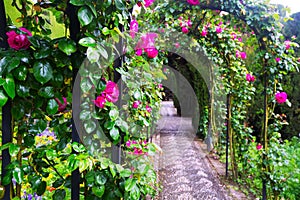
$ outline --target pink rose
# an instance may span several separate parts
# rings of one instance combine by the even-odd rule
[[[217,26],[216,29],[216,33],[220,33],[224,30],[219,26]]]
[[[7,40],[10,47],[16,50],[25,49],[27,49],[31,44],[29,40],[28,41],[28,36],[32,36],[31,32],[24,28],[20,28],[18,29],[25,33],[21,34],[18,34],[14,31],[13,30],[6,33],[6,34],[8,37],[8,39]]]
[[[118,85],[115,83],[111,81],[108,81],[106,85],[106,87],[104,91],[102,92],[102,96],[104,96],[105,97],[107,101],[115,103],[117,100],[118,102],[119,92]]]
[[[277,102],[277,103],[282,104],[286,102],[287,98],[287,94],[284,92],[278,92],[275,94],[275,98]]]
[[[139,101],[134,101],[132,105],[132,108],[136,108],[134,109],[138,108],[138,106],[142,103]]]
[[[154,2],[156,0],[144,0],[145,2],[145,7],[147,7],[151,6]]]
[[[158,35],[155,33],[150,32],[144,35],[142,35],[135,48],[136,50],[138,49],[151,48],[155,48],[155,39],[156,39]]]
[[[132,20],[130,23],[130,34],[131,38],[133,38],[134,40],[135,35],[138,31],[138,22],[136,20]]]
[[[246,80],[249,82],[254,82],[255,80],[255,76],[254,76],[250,74],[246,74]]]
[[[98,107],[100,108],[104,108],[106,101],[106,100],[104,96],[99,96],[95,99],[97,100],[93,100],[94,104]]]
[[[231,33],[231,39],[234,40],[235,40],[237,36],[236,33],[232,32],[234,33]]]
[[[205,29],[203,29],[201,33],[201,36],[205,37],[207,34],[207,30]]]
[[[242,42],[242,38],[238,38],[238,41],[241,42]]]
[[[60,112],[64,111],[66,108],[67,104],[67,100],[64,96],[63,98],[63,103],[61,103],[61,101],[57,98],[55,98],[55,100],[58,104],[59,105],[58,110]]]
[[[190,19],[187,20],[187,25],[190,27],[192,27],[192,23]]]
[[[181,45],[177,42],[173,45],[177,48],[181,47],[179,46]]]
[[[149,114],[150,112],[151,114],[152,108],[147,105],[146,106],[146,110]]]
[[[258,145],[256,147],[257,150],[261,150],[262,148],[262,146],[259,142]]]
[[[246,52],[240,52],[240,56],[243,60],[247,58]]]
[[[158,54],[158,50],[155,48],[146,48],[145,51],[147,54],[148,58],[152,58],[151,59],[156,57]]]
[[[239,58],[240,56],[240,51],[236,50],[236,58]]]
[[[284,42],[286,50],[290,49],[290,42],[291,41],[287,40]]]
[[[281,59],[277,57],[276,59],[275,57],[275,61],[278,62],[281,60]]]
[[[187,0],[187,4],[188,3],[191,5],[196,5],[200,4],[199,0]]]
[[[137,56],[141,56],[143,52],[143,50],[141,49],[137,49],[135,53]]]
[[[182,32],[186,34],[189,32],[188,28],[186,27],[182,27]]]

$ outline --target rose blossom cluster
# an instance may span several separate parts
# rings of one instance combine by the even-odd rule
[[[244,60],[245,58],[246,60],[247,56],[246,52],[241,52],[238,50],[236,50],[236,58],[240,58]]]
[[[192,26],[192,23],[190,19],[186,20],[183,20],[183,17],[181,16],[177,19],[179,20],[179,24],[181,28],[183,33],[187,34],[189,32],[189,28],[193,27]]]
[[[144,151],[141,147],[141,146],[145,148],[147,148],[146,144],[147,145],[148,144],[146,140],[138,142],[134,140],[128,140],[126,143],[126,147],[131,149],[134,151],[129,153],[131,153],[135,155],[147,155],[148,153]]]
[[[138,100],[134,101],[132,104],[132,108],[137,109],[141,104],[142,106],[142,102]],[[152,108],[147,104],[145,107],[146,111],[149,113],[153,112],[152,111]]]
[[[147,54],[148,58],[153,59],[151,58],[155,58],[158,54],[158,51],[155,46],[155,39],[156,39],[158,35],[155,33],[149,32],[148,34],[142,35],[135,48],[136,52],[136,55],[141,56],[143,53],[143,51]]]
[[[252,75],[248,73],[247,75],[246,73],[246,80],[249,82],[254,82],[255,80],[255,76]]]
[[[96,100],[93,100],[94,104],[98,107],[100,108],[104,108],[106,101],[114,103],[118,101],[119,93],[118,85],[115,83],[111,81],[107,81],[106,86],[106,87],[102,93],[100,94],[102,95],[97,96]]]

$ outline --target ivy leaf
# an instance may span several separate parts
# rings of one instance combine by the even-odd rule
[[[96,128],[96,123],[94,121],[88,120],[90,121],[86,121],[84,124],[84,127],[87,133],[89,134],[93,132]]]
[[[115,4],[118,9],[120,10],[124,10],[125,8],[125,3],[124,5],[123,0],[115,0]]]
[[[8,98],[1,89],[0,91],[0,107],[3,107],[6,103],[8,99]]]
[[[13,58],[9,64],[7,70],[8,70],[8,74],[9,73],[14,69],[18,67],[20,63],[20,59],[18,58]]]
[[[13,78],[11,74],[9,74],[8,77],[5,78],[5,83],[4,81],[3,87],[5,91],[8,95],[10,97],[13,99],[15,96],[15,83]]]
[[[132,173],[130,169],[125,169],[121,171],[120,174],[121,177],[130,177],[130,176]]]
[[[44,60],[38,60],[34,63],[33,68],[33,74],[36,80],[42,84],[43,84],[47,83],[51,78],[52,80],[53,75],[53,71],[51,66],[49,62]]]
[[[53,98],[54,96],[54,88],[50,86],[45,87],[41,88],[38,92],[39,96],[41,96],[45,98]]]
[[[70,3],[76,6],[82,6],[86,4],[86,1],[84,0],[70,0]]]
[[[47,185],[45,181],[43,181],[38,185],[37,192],[36,190],[37,195],[41,196],[41,195],[45,192],[46,188]]]
[[[85,93],[89,91],[92,87],[92,85],[89,80],[90,79],[85,78],[81,81],[80,86],[81,88],[83,93]]]
[[[98,197],[102,197],[102,195],[103,195],[105,190],[105,186],[103,185],[99,186],[101,187],[97,186],[93,186],[92,188],[92,192]]]
[[[125,191],[131,191],[132,189],[136,184],[137,180],[132,178],[128,178],[125,182]]]
[[[58,106],[59,108],[57,101],[56,103],[55,99],[50,99],[47,104],[46,110],[48,114],[52,115],[55,114],[58,110]]]
[[[35,141],[35,136],[33,135],[26,135],[24,138],[24,144],[26,147],[30,147],[34,145]]]
[[[114,127],[110,130],[110,135],[114,141],[118,140],[120,135],[119,136],[119,132],[118,128]]]
[[[30,89],[29,87],[17,84],[16,89],[18,96],[22,97],[26,97],[30,96]]]
[[[75,52],[76,52],[76,44],[73,40],[67,39],[62,39],[64,40],[60,40],[58,44],[58,48],[65,53],[65,54],[70,55]]]
[[[86,38],[83,38],[79,40],[79,44],[85,47],[95,47],[96,46],[96,42],[93,38],[89,37],[84,37]]]
[[[18,153],[20,149],[20,148],[21,147],[16,144],[11,143],[9,146],[9,153],[11,157],[15,157]]]
[[[9,63],[9,59],[7,57],[3,57],[0,61],[0,74],[1,76],[7,67]]]
[[[24,174],[23,170],[19,167],[15,167],[12,174],[13,176],[13,177],[18,184],[21,184],[23,180]]]
[[[85,7],[81,7],[78,12],[78,17],[79,21],[82,26],[85,26],[89,24],[93,21],[94,17],[92,12],[88,7],[84,6]]]
[[[56,190],[52,197],[53,200],[60,200],[65,199],[66,195],[66,191],[62,189],[58,189],[60,190]]]
[[[96,183],[100,185],[104,185],[106,183],[107,179],[103,173],[102,172],[98,172],[96,175],[95,180],[96,178]]]
[[[13,74],[18,80],[25,81],[27,76],[28,71],[26,66],[24,65],[19,66],[17,69],[16,68],[13,72]]]

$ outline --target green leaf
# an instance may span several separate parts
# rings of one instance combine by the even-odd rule
[[[24,173],[22,169],[18,167],[14,168],[14,169],[12,173],[13,177],[18,184],[21,184],[23,180],[24,174]]]
[[[34,58],[37,59],[41,59],[46,58],[50,55],[51,55],[52,50],[49,48],[45,48],[41,49],[37,50],[39,51],[34,52]]]
[[[4,94],[3,90],[0,90],[0,107],[3,107],[6,103],[8,99],[8,97]]]
[[[52,115],[56,113],[58,110],[58,103],[54,100],[56,99],[50,99],[47,104],[46,110],[48,114]]]
[[[54,88],[52,86],[49,86],[41,88],[38,92],[38,96],[39,95],[45,98],[53,98],[54,96]]]
[[[128,178],[125,182],[125,191],[131,191],[132,189],[136,184],[137,180],[132,178]]]
[[[51,66],[49,62],[45,60],[38,60],[34,63],[33,68],[33,74],[36,80],[42,84],[43,84],[47,83],[51,78],[52,80],[53,75],[53,71]]]
[[[18,80],[25,81],[27,76],[28,71],[26,66],[24,65],[19,66],[17,69],[16,68],[13,72],[13,74]]]
[[[29,147],[33,146],[35,142],[35,136],[33,135],[26,135],[24,138],[24,146]]]
[[[86,1],[84,0],[70,0],[70,3],[76,6],[82,6],[86,4]]]
[[[20,59],[18,58],[13,58],[9,64],[7,70],[9,74],[13,69],[14,69],[18,67],[20,63]]]
[[[83,6],[85,7],[81,7],[78,12],[78,17],[79,21],[82,26],[85,26],[89,24],[93,21],[94,17],[92,12],[89,7]]]
[[[0,74],[1,76],[7,67],[9,63],[9,59],[7,57],[3,57],[0,61]]]
[[[110,30],[106,27],[105,26],[102,30],[102,34],[105,35],[106,35],[110,34]]]
[[[84,37],[86,38],[83,38],[79,40],[79,44],[85,47],[95,47],[96,46],[96,42],[93,38],[89,37]]]
[[[107,179],[103,173],[102,172],[98,172],[95,177],[96,183],[100,185],[104,185],[106,183]]]
[[[116,141],[117,140],[118,140],[120,135],[119,134],[119,129],[115,127],[113,127],[110,131],[110,135],[112,138],[112,139]]]
[[[8,78],[7,76],[3,85],[3,87],[5,91],[8,95],[10,97],[13,99],[15,96],[15,83],[13,78],[11,74],[9,76],[8,74]]]
[[[110,109],[109,115],[112,121],[114,121],[118,119],[119,115],[119,113],[117,109],[112,109],[111,111]]]
[[[17,84],[16,89],[18,96],[22,97],[26,97],[30,96],[30,89],[29,87]]]
[[[126,177],[124,178],[130,177],[130,176],[132,173],[130,169],[125,169],[121,171],[120,174],[121,177]]]
[[[24,118],[25,113],[25,109],[23,104],[20,103],[16,104],[16,105],[12,107],[12,115],[14,119],[18,120],[22,118],[23,116]]]
[[[80,85],[82,92],[85,93],[89,91],[92,87],[92,85],[88,78],[84,78],[81,82]]]
[[[65,199],[66,195],[66,191],[62,189],[58,189],[60,190],[56,190],[52,197],[53,200],[61,200]]]
[[[9,146],[9,153],[11,157],[13,157],[17,156],[18,153],[20,149],[20,148],[21,147],[16,144],[11,143]]]
[[[80,144],[76,142],[72,143],[72,146],[74,150],[75,151],[79,153],[86,151],[85,150],[85,149],[84,145]]]
[[[41,196],[43,193],[44,195],[44,193],[46,189],[47,184],[45,183],[47,182],[43,181],[38,185],[37,189],[36,194],[37,192],[37,195]]]
[[[95,171],[90,171],[85,175],[85,179],[87,182],[88,187],[90,187],[94,185],[95,179]]]
[[[114,1],[116,6],[119,10],[124,10],[125,9],[125,5],[123,1],[124,0],[116,0]]]
[[[98,44],[98,49],[101,55],[106,59],[108,59],[108,54],[106,50],[103,46],[99,45]]]
[[[83,120],[90,120],[91,119],[91,115],[90,111],[86,110],[82,110],[80,113],[80,119]]]
[[[92,192],[98,197],[102,197],[102,195],[103,195],[105,190],[105,186],[103,185],[99,186],[93,186],[92,188]]]
[[[76,52],[76,44],[73,40],[67,39],[63,39],[59,41],[58,48],[65,53],[65,54],[70,55],[75,52]]]
[[[84,127],[87,133],[89,134],[93,132],[96,128],[96,123],[94,121],[88,120],[90,121],[86,121],[84,124]]]
[[[53,187],[56,188],[60,187],[64,182],[64,179],[60,178],[53,183]]]

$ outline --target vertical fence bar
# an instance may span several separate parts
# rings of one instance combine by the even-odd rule
[[[229,125],[229,120],[230,104],[229,106],[230,102],[230,94],[227,94],[227,103],[226,108],[227,106],[226,126],[227,124],[226,129],[226,174],[225,172],[227,178],[228,176],[228,169],[229,161],[228,163],[229,149],[229,128],[228,123]]]
[[[70,38],[76,42],[77,44],[78,40],[78,35],[80,32],[80,24],[78,19],[76,10],[74,6],[72,4],[68,3],[67,8],[67,12],[70,22],[69,30],[70,32]],[[72,172],[71,181],[71,199],[74,200],[79,200],[80,198],[80,176],[79,169],[77,169]],[[74,122],[77,116],[72,115],[72,141],[80,143],[80,139]],[[78,71],[78,70],[74,64],[73,65],[73,87],[79,87],[79,85],[74,85],[75,81]],[[75,99],[77,100],[73,100],[73,102],[78,102],[78,106],[80,104],[80,100]],[[80,93],[75,95],[73,93],[73,96],[78,97],[80,97]]]
[[[12,141],[12,125],[11,104],[11,100],[8,100],[8,101],[4,106],[2,109],[2,145],[3,145]],[[8,48],[8,46],[6,34],[6,30],[7,26],[5,9],[4,2],[3,0],[0,0],[0,47],[3,48]],[[8,149],[2,151],[2,181],[6,173],[6,166],[11,163],[11,158]],[[5,186],[5,193],[3,199],[5,200],[9,200],[10,198],[10,185],[6,185],[8,186]]]

